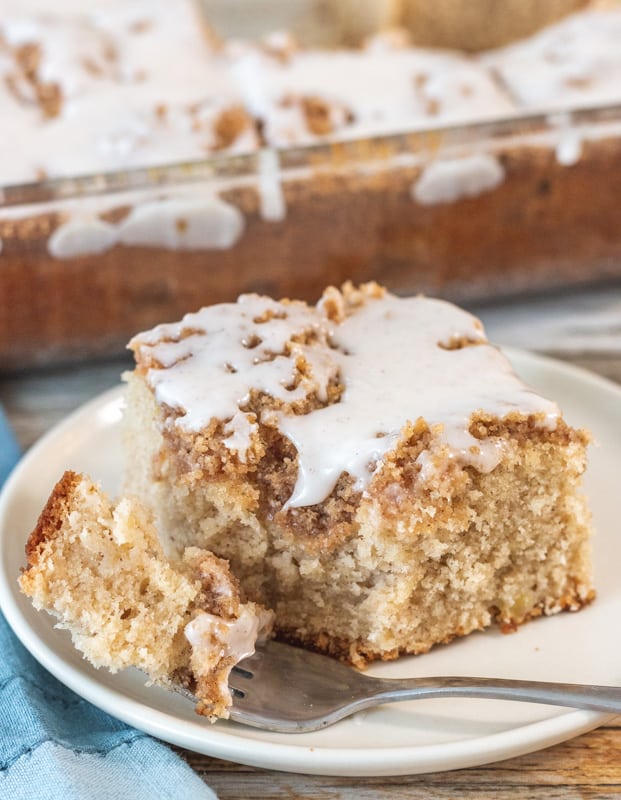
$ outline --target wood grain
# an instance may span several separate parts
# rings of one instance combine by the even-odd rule
[[[218,794],[221,800],[252,797],[262,800],[288,800],[292,798],[331,800],[338,798],[377,799],[395,797],[417,800],[427,798],[472,798],[485,797],[512,800],[519,798],[599,798],[621,798],[621,718],[617,722],[562,744],[535,753],[498,763],[475,768],[422,775],[356,779],[286,774],[237,765],[176,749],[177,751]]]

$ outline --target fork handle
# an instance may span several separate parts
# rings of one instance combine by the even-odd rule
[[[438,678],[393,679],[379,679],[379,684],[374,691],[373,703],[402,701],[412,699],[447,697],[465,697],[523,701],[603,712],[621,714],[621,687],[518,680],[465,677],[442,677]]]

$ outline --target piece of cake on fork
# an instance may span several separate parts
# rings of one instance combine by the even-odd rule
[[[96,667],[106,667],[114,673],[129,666],[141,669],[156,685],[184,687],[197,698],[197,712],[213,719],[227,717],[232,698],[227,682],[231,668],[254,650],[257,639],[269,633],[272,614],[252,603],[243,603],[238,584],[225,561],[197,548],[187,548],[180,559],[171,564],[164,555],[148,512],[138,501],[125,498],[114,504],[88,477],[67,471],[54,488],[26,547],[28,566],[19,579],[21,590],[31,597],[36,608],[47,610],[58,619],[58,627],[70,630],[75,647]]]
[[[326,290],[317,306],[250,295],[188,315],[179,323],[161,325],[132,339],[137,368],[129,375],[126,417],[126,492],[141,497],[153,510],[168,557],[179,558],[187,546],[205,548],[228,560],[249,599],[273,609],[278,637],[358,664],[421,652],[497,622],[507,631],[536,616],[580,608],[593,598],[590,550],[590,517],[580,486],[589,436],[567,424],[556,405],[530,389],[515,375],[507,358],[488,342],[478,319],[450,304],[422,297],[397,298],[375,284]]]

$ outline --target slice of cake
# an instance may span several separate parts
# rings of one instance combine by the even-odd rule
[[[317,306],[250,295],[188,315],[180,323],[161,325],[132,339],[137,368],[128,376],[126,489],[152,506],[167,554],[179,558],[187,546],[206,548],[227,559],[249,598],[274,609],[278,636],[357,664],[420,652],[496,622],[506,631],[538,615],[578,609],[592,599],[589,514],[579,487],[589,435],[566,424],[556,404],[539,396],[518,380],[505,356],[488,342],[478,319],[447,303],[422,297],[399,299],[373,283],[360,288],[328,289]]]
[[[87,477],[67,471],[54,489],[27,544],[28,566],[19,579],[21,589],[31,597],[36,608],[47,610],[59,619],[58,627],[70,630],[74,644],[93,665],[116,672],[131,665],[144,671],[154,684],[183,686],[198,698],[197,712],[213,719],[228,716],[231,699],[227,678],[234,664],[253,652],[257,638],[270,630],[271,614],[252,603],[242,602],[238,583],[223,560],[196,548],[186,548],[181,560],[173,564],[164,555],[148,512],[137,502],[124,498],[115,505]]]

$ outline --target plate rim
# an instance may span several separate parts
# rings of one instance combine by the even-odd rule
[[[99,708],[126,723],[170,743],[207,755],[252,766],[282,771],[331,776],[365,777],[416,774],[478,766],[540,750],[586,732],[614,718],[614,714],[572,710],[495,733],[454,741],[425,745],[390,746],[385,748],[312,746],[297,733],[290,743],[273,742],[231,734],[225,729],[185,722],[173,713],[146,706],[140,701],[126,696],[118,689],[101,684],[95,674],[91,676],[66,661],[30,627],[17,604],[17,592],[6,579],[3,556],[0,565],[0,608],[13,631],[24,646],[39,663],[66,686]],[[24,454],[7,479],[0,495],[0,547],[6,534],[5,520],[12,496],[19,486],[22,475],[50,444],[100,409],[122,404],[124,386],[120,384],[99,394],[80,406],[51,428]],[[504,347],[503,351],[517,368],[542,368],[587,384],[621,400],[621,385],[582,367],[530,351]]]

